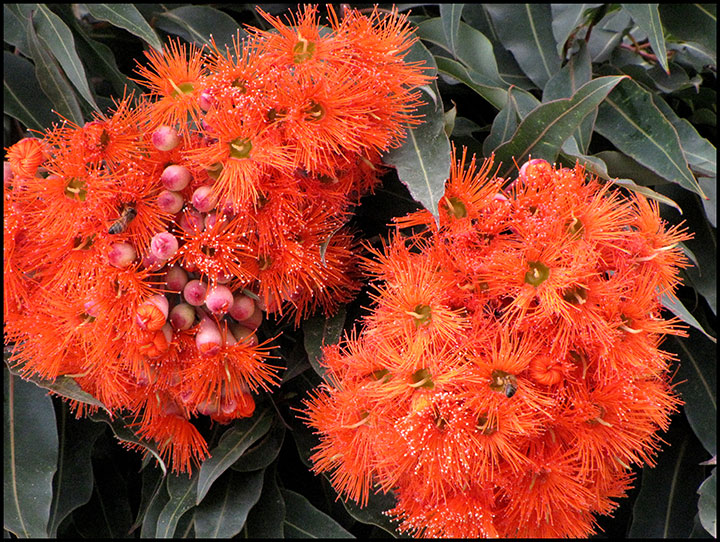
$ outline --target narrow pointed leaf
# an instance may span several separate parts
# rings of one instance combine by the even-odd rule
[[[166,478],[167,490],[170,497],[158,517],[156,533],[156,537],[161,538],[172,538],[175,533],[176,528],[179,521],[182,516],[195,505],[195,497],[198,480],[198,471],[195,471],[191,477],[184,474],[178,475],[171,475]]]
[[[124,29],[143,40],[158,51],[162,49],[162,43],[155,32],[135,6],[131,4],[85,4],[86,8],[93,17],[99,20],[108,22],[113,25]]]
[[[712,537],[716,538],[717,508],[716,509],[717,495],[717,469],[714,468],[711,475],[702,484],[698,490],[700,497],[698,503],[699,518],[703,526]]]
[[[461,63],[451,59],[442,57],[436,57],[437,66],[439,72],[450,76],[465,84],[497,109],[501,109],[506,102],[507,92],[493,81],[483,75],[469,69]]]
[[[195,535],[200,538],[232,538],[240,532],[245,524],[249,512],[259,499],[262,491],[264,470],[260,470],[244,473],[239,473],[231,469],[224,474],[213,486],[196,510],[194,519]]]
[[[164,476],[160,476],[159,486],[145,509],[142,519],[142,525],[140,535],[141,538],[156,538],[158,519],[161,513],[170,499],[167,489]]]
[[[366,506],[361,507],[351,500],[343,500],[343,504],[350,515],[361,523],[374,525],[382,529],[393,536],[397,536],[397,522],[392,520],[385,512],[396,506],[396,499],[392,493],[371,492]]]
[[[708,333],[697,320],[683,304],[678,298],[672,298],[666,294],[662,294],[661,299],[662,305],[683,321],[702,332],[707,338],[716,343],[717,339]]]
[[[252,417],[235,421],[223,435],[216,447],[210,451],[211,456],[203,462],[199,472],[196,496],[196,503],[200,503],[207,494],[212,485],[248,448],[268,431],[272,423],[273,415],[269,409],[257,409]]]
[[[621,4],[622,8],[629,13],[633,20],[647,35],[652,49],[665,72],[669,73],[669,67],[663,29],[658,8],[659,4]]]
[[[571,98],[553,101],[537,108],[522,121],[511,141],[501,146],[496,152],[496,162],[503,162],[499,173],[500,177],[509,177],[515,166],[512,159],[520,166],[531,156],[553,162],[556,158],[564,141],[574,133],[585,117],[593,111],[607,96],[623,77],[608,76],[598,78],[583,85]]]
[[[265,470],[261,496],[256,505],[250,510],[246,522],[247,537],[252,539],[257,538],[272,538],[281,539],[284,535],[285,503],[276,479],[276,473],[274,468],[269,468]]]
[[[156,25],[161,29],[167,32],[178,35],[200,46],[204,45],[211,46],[211,38],[214,38],[216,44],[223,50],[224,44],[232,44],[232,37],[236,35],[239,29],[241,39],[245,34],[244,30],[240,29],[237,22],[233,18],[219,10],[209,6],[196,6],[191,5],[177,8],[163,13],[157,18]]]
[[[551,4],[552,20],[552,27],[553,35],[557,44],[557,54],[562,54],[565,43],[573,33],[584,21],[585,14],[587,10],[599,7],[602,4],[566,4]]]
[[[232,469],[241,472],[248,472],[263,469],[267,467],[275,460],[279,453],[285,438],[286,428],[279,417],[275,417],[272,428],[260,439],[249,448],[245,452],[232,466]]]
[[[457,49],[460,39],[458,35],[461,15],[464,5],[452,3],[450,4],[440,4],[440,16],[442,20],[445,35],[451,51],[455,53]]]
[[[335,344],[340,340],[341,334],[345,323],[346,315],[345,309],[341,309],[334,316],[327,318],[323,316],[315,316],[304,321],[302,325],[304,338],[304,344],[310,363],[315,371],[326,380],[326,372],[324,367],[320,363],[322,356],[322,346]]]
[[[161,469],[145,466],[142,471],[142,481],[141,500],[135,521],[131,527],[131,533],[139,527],[145,532],[144,536],[141,531],[141,537],[147,537],[147,529],[150,522],[146,521],[154,506],[154,517],[152,521],[152,537],[154,537],[156,528],[157,516],[166,503],[166,498],[160,506],[157,501],[162,500],[163,496],[168,498],[164,483],[166,474]]]
[[[4,113],[18,120],[27,128],[42,131],[59,119],[51,112],[52,104],[45,94],[35,91],[38,85],[33,65],[24,58],[14,55],[8,51],[4,51],[4,68],[6,72],[4,79],[4,99],[3,103]]]
[[[11,374],[6,369],[4,376],[4,528],[20,538],[47,538],[52,495],[52,481],[57,468],[58,452],[58,438],[54,408],[46,390]]]
[[[283,489],[281,493],[285,502],[286,512],[284,526],[284,538],[355,538],[352,534],[347,531],[332,518],[316,508],[303,496],[291,490]]]
[[[717,4],[683,3],[660,3],[659,10],[663,26],[667,35],[671,35],[674,39],[689,42],[697,42],[697,46],[703,53],[707,53],[711,56],[706,63],[717,64]]]
[[[698,183],[688,168],[677,132],[672,125],[654,104],[651,95],[635,82],[629,79],[622,82],[600,106],[595,126],[595,130],[612,143],[619,150],[664,178],[702,196],[704,195]]]
[[[495,117],[490,133],[485,139],[483,143],[483,152],[485,156],[490,156],[494,150],[510,140],[518,125],[518,114],[516,101],[513,95],[514,88],[508,89],[508,98],[506,104]]]
[[[552,14],[549,4],[485,4],[485,9],[489,12],[501,42],[505,48],[512,52],[515,59],[528,77],[541,89],[560,68],[561,63],[552,29]]]

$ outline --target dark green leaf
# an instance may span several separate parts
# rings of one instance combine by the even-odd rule
[[[349,499],[342,501],[346,509],[351,516],[362,523],[375,525],[397,538],[397,522],[390,519],[384,512],[388,511],[396,506],[396,499],[392,493],[388,493],[372,492],[369,496],[367,505],[363,507],[358,506],[355,502]]]
[[[650,93],[632,80],[628,79],[620,83],[600,106],[595,128],[597,132],[614,144],[618,149],[664,178],[698,194],[703,195],[702,191],[689,169],[676,131],[672,125],[654,104]]]
[[[142,526],[140,536],[142,538],[156,538],[158,519],[160,514],[170,499],[167,490],[165,480],[165,474],[159,477],[159,485],[145,509],[144,515],[142,519]]]
[[[717,209],[717,181],[716,177],[709,178],[705,177],[699,177],[698,181],[701,187],[708,198],[703,200],[703,203],[707,218],[709,222],[713,227],[717,227],[716,213]]]
[[[284,488],[281,492],[285,503],[286,512],[284,526],[284,532],[285,538],[354,538],[354,536],[343,528],[331,517],[316,508],[303,496]]]
[[[485,156],[490,156],[494,150],[511,139],[512,136],[517,128],[519,115],[517,109],[517,104],[514,95],[514,88],[510,88],[507,93],[508,97],[506,104],[495,117],[490,133],[485,139],[483,143],[483,152]]]
[[[706,52],[712,55],[711,62],[717,65],[717,29],[716,4],[678,3],[660,3],[659,10],[663,25],[667,33],[675,39],[691,42],[696,42]]]
[[[54,538],[57,534],[57,529],[64,518],[74,510],[88,502],[92,496],[93,482],[91,455],[92,449],[96,440],[105,427],[100,424],[94,423],[88,420],[79,420],[69,414],[69,409],[64,405],[60,408],[59,447],[58,465],[53,485],[53,498],[50,515],[49,528],[49,537]]]
[[[170,497],[158,517],[157,522],[156,537],[161,538],[171,538],[175,533],[176,528],[179,521],[182,516],[195,505],[195,498],[198,479],[198,471],[196,470],[190,478],[186,474],[178,475],[170,475],[166,477],[167,491]]]
[[[440,14],[443,24],[446,39],[451,51],[455,54],[460,40],[458,33],[463,8],[463,4],[440,4]]]
[[[652,49],[665,72],[669,73],[669,69],[663,29],[658,8],[658,4],[621,4],[622,8],[629,13],[633,20],[647,35]]]
[[[64,117],[78,125],[82,125],[84,122],[78,101],[72,89],[54,58],[37,36],[31,19],[29,19],[27,25],[29,49],[35,63],[35,71],[37,80],[44,93],[48,96],[58,112]]]
[[[454,129],[455,122],[457,114],[457,109],[454,104],[453,107],[444,113],[444,130],[447,136],[450,137]]]
[[[232,17],[210,6],[183,6],[161,14],[156,21],[157,27],[169,33],[178,35],[184,39],[200,46],[205,45],[210,46],[212,37],[222,52],[226,44],[231,46],[233,37],[238,33],[242,39],[246,34]]]
[[[46,50],[51,52],[62,68],[66,76],[78,90],[83,98],[97,111],[98,107],[90,90],[84,68],[75,48],[74,35],[61,18],[51,11],[44,4],[38,4],[38,8],[33,17],[38,38],[44,45]]]
[[[52,483],[58,460],[58,436],[54,408],[46,390],[11,374],[6,370],[4,376],[4,528],[21,538],[47,538],[52,495]]]
[[[588,48],[594,63],[600,63],[609,60],[611,56],[617,49],[627,31],[633,26],[632,20],[628,14],[622,10],[618,10],[603,19],[600,24],[593,27],[590,39],[588,41]]]
[[[53,121],[57,121],[57,117],[51,113],[52,104],[44,93],[36,91],[38,84],[32,64],[28,61],[7,51],[4,51],[4,113],[16,119],[28,128],[41,131],[49,127]]]
[[[436,57],[437,66],[440,73],[450,76],[465,84],[486,100],[497,109],[501,109],[506,102],[507,96],[507,92],[503,89],[498,87],[496,83],[483,75],[469,69],[457,61],[442,57]]]
[[[592,112],[618,83],[622,77],[601,77],[586,83],[570,99],[564,99],[541,105],[526,117],[519,126],[511,141],[496,150],[496,160],[503,164],[497,175],[505,178],[509,177],[514,168],[513,158],[520,166],[530,157],[544,159],[550,162],[555,161],[563,142],[572,135],[586,116]]]
[[[552,30],[557,46],[558,55],[561,55],[566,42],[568,39],[584,21],[586,12],[591,9],[596,8],[602,4],[551,4],[552,20]]]
[[[556,44],[552,30],[552,16],[549,4],[485,4],[485,8],[489,13],[499,37],[504,47],[511,51],[517,62],[530,79],[542,89],[548,81],[561,67],[561,60],[556,49]]]
[[[241,472],[247,472],[265,468],[271,464],[278,455],[284,440],[286,429],[279,417],[275,417],[273,425],[266,435],[252,446],[246,450],[244,454],[232,465],[232,469]]]
[[[248,448],[268,431],[272,423],[273,415],[269,409],[257,409],[252,417],[234,421],[227,431],[222,436],[217,446],[210,451],[211,457],[205,460],[201,466],[197,486],[196,503],[200,503],[203,499],[216,479],[232,465]]]
[[[4,14],[3,19],[3,34],[4,42],[16,47],[18,51],[28,55],[28,50],[26,34],[26,18],[20,9],[20,6],[16,4],[10,5],[4,3],[3,10]]]
[[[107,21],[113,25],[124,29],[143,40],[155,49],[159,51],[162,49],[162,45],[155,32],[139,12],[136,7],[131,4],[83,4],[94,18],[103,21]]]
[[[285,504],[277,482],[275,468],[270,468],[265,470],[261,496],[257,503],[249,512],[246,523],[247,538],[273,538],[278,539],[284,537]]]
[[[423,87],[425,104],[418,109],[417,114],[423,116],[423,123],[406,131],[406,137],[400,146],[384,154],[383,158],[384,162],[396,168],[399,179],[407,186],[412,196],[438,219],[438,203],[444,192],[445,182],[449,176],[450,168],[450,142],[444,131],[444,110],[435,81],[428,87]],[[413,46],[404,59],[409,62],[424,61],[425,65],[433,68],[433,73],[436,73],[436,67],[433,57],[419,40]]]
[[[716,338],[707,333],[697,320],[683,304],[680,300],[672,298],[666,294],[661,295],[661,301],[664,307],[671,311],[676,316],[686,323],[699,330],[709,339],[714,342],[716,342]]]
[[[717,470],[714,468],[711,475],[702,484],[698,490],[700,497],[698,503],[699,518],[704,528],[714,537],[716,537],[717,509],[716,510],[717,492]]]
[[[257,502],[262,491],[264,470],[243,473],[239,473],[230,469],[219,478],[195,511],[195,533],[198,538],[231,538],[240,532],[244,525],[250,510]]]
[[[310,362],[313,368],[321,377],[326,378],[326,372],[324,367],[320,363],[322,356],[322,350],[323,346],[336,344],[339,340],[345,323],[346,315],[346,310],[343,308],[337,312],[334,316],[327,318],[323,316],[315,316],[304,321],[302,325],[304,337],[304,345]]]
[[[143,538],[147,537],[147,532],[150,527],[150,523],[152,523],[152,537],[154,537],[156,528],[157,517],[169,498],[165,489],[164,479],[166,475],[161,469],[145,466],[142,471],[142,481],[141,500],[136,519],[131,528],[131,532],[141,526],[145,535],[141,534]],[[152,521],[146,521],[149,515],[153,514],[154,510],[154,515]]]

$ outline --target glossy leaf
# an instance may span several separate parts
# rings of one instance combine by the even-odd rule
[[[465,84],[485,99],[497,109],[501,109],[506,102],[507,96],[507,92],[503,89],[498,87],[496,83],[483,75],[469,69],[461,63],[451,59],[442,57],[436,57],[437,66],[440,73],[450,76]]]
[[[702,332],[707,338],[716,343],[716,338],[707,333],[697,320],[683,304],[681,301],[676,298],[672,298],[666,294],[662,294],[661,299],[662,305],[683,321]]]
[[[170,499],[167,489],[164,476],[160,477],[159,486],[154,493],[145,510],[142,520],[142,526],[140,534],[140,538],[156,538],[158,518]]]
[[[45,94],[37,91],[37,81],[33,65],[22,57],[14,55],[8,51],[4,51],[4,68],[6,72],[4,79],[4,99],[3,103],[4,113],[16,119],[28,128],[41,131],[50,126],[52,122],[59,119],[51,112],[52,104]]]
[[[156,532],[156,537],[161,538],[171,538],[175,533],[176,528],[179,521],[182,516],[195,505],[195,498],[198,480],[198,471],[196,470],[190,478],[185,474],[167,476],[166,480],[167,492],[170,498],[158,516]]]
[[[698,490],[699,496],[698,507],[699,517],[702,524],[709,534],[716,538],[717,509],[716,505],[717,501],[717,469],[714,468],[711,475],[702,484]]]
[[[495,117],[490,133],[485,139],[483,143],[483,151],[485,156],[490,156],[494,150],[503,144],[509,141],[517,128],[519,115],[516,99],[514,95],[514,88],[509,88],[507,95],[507,101],[505,105]]]
[[[237,22],[230,16],[210,6],[198,5],[190,5],[181,7],[165,12],[158,16],[156,23],[158,28],[181,37],[200,46],[204,45],[210,46],[212,37],[222,52],[224,45],[231,45],[233,36],[240,32],[240,39],[246,35],[244,30],[240,29]]]
[[[345,322],[346,316],[346,312],[344,308],[331,317],[318,316],[312,317],[304,321],[302,325],[304,338],[304,344],[310,363],[315,371],[326,380],[326,370],[321,364],[323,346],[336,344],[340,339]]]
[[[213,483],[255,442],[267,433],[272,423],[273,417],[272,412],[268,409],[257,409],[252,417],[236,420],[222,436],[217,446],[210,451],[211,457],[205,460],[199,470],[199,474],[195,502],[200,503],[208,492]]]
[[[397,525],[399,524],[384,513],[396,506],[396,499],[392,493],[372,492],[369,496],[367,505],[363,507],[358,506],[355,502],[349,499],[343,501],[344,506],[351,516],[362,523],[374,525],[382,529],[393,536],[397,538]]]
[[[406,131],[406,137],[400,146],[384,154],[383,161],[387,164],[395,167],[399,178],[408,188],[411,195],[438,219],[438,203],[444,192],[445,182],[449,176],[450,168],[450,142],[444,131],[444,111],[442,102],[439,98],[438,83],[434,82],[428,87],[423,87],[423,95],[424,105],[418,108],[417,114],[423,117],[423,123]],[[433,57],[419,40],[413,46],[404,59],[408,62],[417,62],[422,61],[436,72],[436,67]]]
[[[113,25],[124,29],[143,40],[159,52],[162,48],[162,43],[155,32],[135,6],[131,4],[84,4],[90,14],[95,18],[102,21],[106,21]]]
[[[43,92],[48,96],[56,109],[62,116],[79,125],[84,123],[80,107],[71,86],[61,71],[59,66],[54,58],[41,42],[36,34],[32,19],[27,22],[28,41],[29,49],[34,61],[36,77]]]
[[[285,503],[286,512],[284,524],[284,538],[354,538],[354,536],[337,523],[334,519],[316,508],[303,496],[291,490],[282,489],[281,493]]]
[[[131,528],[130,533],[142,526],[141,534],[145,538],[152,522],[152,535],[154,538],[156,527],[157,517],[169,498],[166,491],[164,481],[166,474],[159,468],[154,468],[146,465],[142,470],[142,480],[141,499],[136,519]],[[152,521],[146,521],[150,515],[154,516]]]
[[[267,467],[277,458],[285,438],[286,428],[279,417],[275,417],[271,429],[259,440],[246,450],[240,458],[232,465],[232,469],[241,472],[246,472],[263,469]]]
[[[21,11],[19,4],[3,4],[3,34],[4,42],[11,45],[24,54],[29,55],[28,50],[26,34],[26,18]]]
[[[464,5],[462,4],[450,3],[446,4],[440,4],[440,17],[442,20],[445,36],[451,52],[455,53],[460,42],[459,31],[460,21]]]
[[[717,178],[698,177],[698,181],[701,187],[708,198],[703,200],[702,201],[708,221],[713,227],[717,227]]]
[[[627,155],[664,178],[698,194],[703,195],[699,185],[688,168],[677,133],[671,124],[653,103],[651,95],[636,83],[629,79],[622,82],[600,106],[595,127],[596,131]]]
[[[262,492],[264,469],[246,473],[239,473],[231,469],[218,479],[196,510],[194,519],[195,535],[201,538],[230,538],[241,532],[250,510],[257,502]]]
[[[585,14],[588,10],[596,8],[602,4],[551,4],[552,20],[552,27],[553,35],[557,44],[557,52],[560,56],[568,39],[584,21]]]
[[[683,3],[660,3],[659,10],[662,22],[667,34],[676,39],[688,42],[696,42],[696,46],[700,48],[703,53],[709,55],[708,62],[717,65],[717,4]]]
[[[261,495],[256,505],[250,510],[246,522],[246,532],[248,538],[273,538],[278,539],[284,537],[285,503],[276,479],[276,473],[274,468],[265,469]]]
[[[500,40],[505,48],[511,51],[516,61],[531,80],[541,89],[561,67],[561,61],[556,49],[556,45],[552,30],[552,16],[549,4],[485,4],[485,9],[489,12]]]
[[[86,420],[78,420],[69,413],[69,409],[64,404],[60,409],[61,414],[58,427],[59,449],[57,470],[53,483],[53,495],[48,532],[50,537],[56,537],[58,527],[64,518],[74,510],[88,502],[91,497],[93,489],[93,474],[91,458],[91,454],[95,441],[104,429],[103,425]]]
[[[52,496],[52,484],[58,461],[58,436],[54,408],[46,390],[11,374],[6,370],[4,374],[4,528],[21,538],[47,538]]]
[[[652,49],[665,72],[669,73],[669,68],[665,43],[665,39],[658,9],[658,4],[634,4],[621,4],[622,8],[629,13],[633,20],[647,35]]]
[[[514,168],[513,158],[518,165],[525,162],[529,157],[542,158],[550,162],[555,160],[564,141],[570,137],[586,116],[595,109],[622,78],[609,76],[595,79],[582,86],[571,98],[551,102],[538,107],[522,121],[511,141],[496,150],[496,161],[503,163],[497,175],[505,178],[509,177]]]
[[[65,75],[80,93],[83,98],[97,111],[99,109],[90,90],[84,68],[75,48],[75,42],[73,34],[60,17],[51,11],[44,4],[38,4],[33,18],[38,38],[46,50],[51,52],[62,68]]]

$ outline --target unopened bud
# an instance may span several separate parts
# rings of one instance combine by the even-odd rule
[[[133,263],[137,256],[137,253],[135,249],[130,243],[124,242],[120,242],[111,244],[111,249],[108,255],[109,263],[114,266],[119,268],[123,268],[127,267]]]
[[[184,199],[181,194],[167,190],[163,190],[157,197],[157,204],[159,209],[164,212],[175,214],[179,213],[182,209],[184,205]]]
[[[160,329],[165,325],[168,314],[169,306],[167,298],[164,295],[158,294],[151,297],[139,306],[136,317],[136,322],[141,329],[151,331],[155,331]]]
[[[157,234],[152,238],[150,246],[152,253],[160,259],[162,260],[166,260],[174,256],[178,249],[179,248],[177,239],[173,235],[168,232],[162,232]]]
[[[239,322],[242,325],[254,330],[258,328],[262,322],[263,318],[263,312],[257,305],[254,311],[251,316],[246,319]]]
[[[217,196],[212,194],[212,188],[209,186],[201,186],[195,190],[192,196],[192,205],[200,212],[208,212],[213,210],[216,206],[218,201]]]
[[[196,335],[196,345],[200,354],[209,356],[219,354],[222,344],[222,336],[219,329],[215,323],[207,317],[203,317],[199,325],[198,331]]]
[[[185,232],[192,235],[193,234],[204,231],[204,218],[199,212],[193,209],[186,209],[180,216],[178,223]]]
[[[151,137],[152,143],[158,150],[165,151],[170,151],[179,145],[181,141],[177,130],[169,126],[163,125],[153,132]]]
[[[234,295],[234,299],[228,314],[238,321],[242,321],[251,317],[255,310],[255,304],[252,298],[249,297],[242,294]]]
[[[183,268],[178,265],[176,265],[169,268],[166,274],[166,285],[167,289],[173,292],[181,292],[189,280],[187,272]]]
[[[192,174],[189,169],[180,165],[174,164],[166,167],[161,175],[160,180],[167,189],[173,191],[181,191],[189,184],[192,179]]]
[[[235,339],[239,342],[243,342],[247,344],[252,347],[257,346],[259,342],[257,335],[255,333],[255,329],[252,329],[242,324],[231,323],[230,329]]]
[[[217,285],[208,291],[207,296],[205,300],[205,304],[212,313],[219,316],[224,315],[233,304],[233,296],[231,291],[225,286],[221,285]]]
[[[207,293],[207,288],[205,284],[199,280],[195,279],[188,282],[183,289],[183,296],[190,305],[197,306],[202,305],[205,301]]]
[[[194,307],[186,303],[180,303],[172,308],[169,314],[169,319],[173,328],[177,330],[188,330],[194,325],[195,315],[195,311]]]

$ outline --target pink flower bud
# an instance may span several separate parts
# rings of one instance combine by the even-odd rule
[[[257,305],[254,311],[251,316],[246,319],[239,322],[242,325],[254,330],[258,328],[262,322],[263,318],[263,312]]]
[[[222,336],[219,329],[215,323],[207,317],[203,317],[199,325],[198,331],[196,335],[196,346],[201,354],[209,356],[219,353],[222,346]]]
[[[158,128],[151,136],[152,143],[158,150],[165,151],[170,151],[180,144],[181,140],[177,131],[173,128],[169,126],[163,125]]]
[[[255,310],[255,304],[252,298],[241,294],[234,295],[234,299],[229,311],[230,316],[239,321],[245,320],[251,317]]]
[[[189,280],[187,272],[183,268],[177,265],[168,268],[166,275],[166,285],[167,289],[173,292],[181,292]]]
[[[201,186],[195,190],[192,196],[192,205],[200,212],[208,212],[213,210],[217,204],[217,196],[212,194],[212,188],[209,186]]]
[[[168,232],[162,232],[157,234],[152,238],[150,247],[152,253],[160,259],[166,260],[174,256],[178,249],[178,241],[173,235]]]
[[[527,176],[533,173],[538,170],[547,168],[550,164],[546,161],[542,159],[531,159],[523,164],[519,170],[518,179],[524,182],[527,180]]]
[[[233,296],[231,291],[225,286],[221,285],[217,285],[208,291],[207,296],[205,300],[205,304],[210,311],[214,314],[220,316],[225,314],[233,303]]]
[[[201,214],[193,209],[186,209],[180,216],[178,223],[180,226],[186,233],[193,234],[204,231],[204,219]]]
[[[119,268],[123,268],[127,267],[133,263],[137,256],[137,253],[135,249],[130,243],[124,242],[120,242],[111,244],[111,249],[108,254],[108,258],[111,265]]]
[[[245,325],[233,323],[230,327],[232,334],[237,341],[238,342],[245,342],[248,346],[253,347],[258,345],[259,341],[254,329],[245,326]]]
[[[182,209],[184,204],[184,199],[180,193],[165,190],[160,193],[157,198],[157,204],[160,210],[168,213],[175,214],[179,213]]]
[[[8,161],[4,161],[4,186],[9,186],[14,176],[10,163]]]
[[[198,104],[203,111],[208,111],[212,105],[214,99],[211,94],[206,92],[202,92],[199,97]]]
[[[218,220],[222,223],[228,223],[227,218],[223,215],[219,215],[218,211],[211,211],[205,215],[204,221],[205,229],[210,229],[214,227],[218,221]]]
[[[193,326],[195,318],[195,311],[194,307],[186,303],[180,303],[172,308],[169,315],[169,319],[172,327],[178,330],[188,330]]]
[[[173,191],[181,191],[189,184],[192,179],[192,175],[189,169],[183,166],[174,164],[166,167],[161,175],[160,180],[167,189]]]
[[[143,257],[142,262],[143,266],[148,269],[153,270],[157,270],[161,268],[165,265],[165,261],[160,259],[155,255],[151,252]]]
[[[217,283],[222,284],[228,284],[233,278],[233,276],[219,272],[216,278]]]
[[[98,302],[94,300],[90,300],[84,303],[84,308],[85,312],[88,316],[95,317],[99,316],[100,312],[100,306]]]
[[[207,288],[205,284],[199,280],[195,279],[188,282],[183,289],[183,296],[190,305],[197,306],[202,305],[205,301],[207,293]]]

